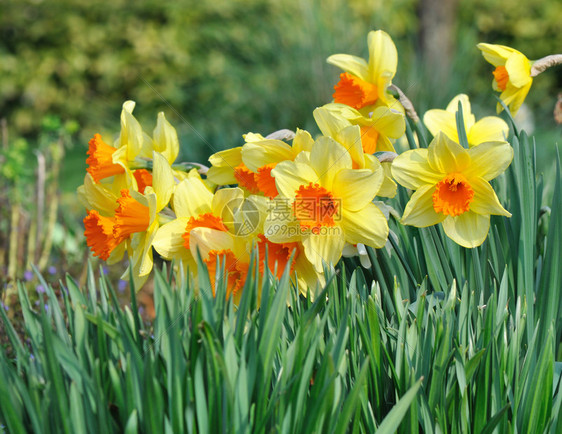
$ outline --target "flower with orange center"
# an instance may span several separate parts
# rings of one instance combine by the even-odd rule
[[[501,92],[500,98],[510,109],[512,114],[515,115],[529,92],[533,79],[531,75],[531,69],[534,62],[529,60],[525,55],[510,47],[492,44],[482,43],[477,45],[485,59],[495,67],[493,74],[494,78],[492,84],[493,89]],[[500,113],[503,109],[502,105],[497,103],[497,112]]]
[[[335,87],[334,102],[345,104],[358,110],[372,111],[374,105],[392,106],[398,109],[399,104],[387,91],[396,72],[397,66],[397,50],[392,40],[388,34],[380,30],[369,32],[368,36],[369,58],[368,62],[359,57],[346,54],[338,54],[330,56],[327,61],[345,71],[340,77],[340,81]]]
[[[359,242],[378,248],[385,244],[388,233],[388,225],[385,217],[376,205],[372,202],[382,183],[383,172],[379,164],[378,169],[353,169],[353,162],[349,152],[341,145],[329,137],[321,137],[313,144],[308,158],[281,162],[271,172],[275,179],[279,196],[272,201],[272,210],[265,221],[264,234],[269,240],[278,243],[301,242],[305,256],[319,273],[323,271],[323,263],[334,264],[340,259],[345,242],[355,244]],[[289,217],[282,215],[274,208],[284,206],[288,200],[291,205]]]
[[[423,119],[424,123],[433,136],[436,136],[438,132],[443,132],[451,139],[460,144],[457,129],[456,116],[459,106],[461,103],[465,131],[467,137],[468,145],[472,147],[484,142],[505,140],[509,132],[509,128],[505,121],[498,117],[494,116],[487,116],[477,121],[474,115],[471,111],[471,105],[468,96],[464,94],[459,94],[450,101],[445,110],[439,109],[428,110],[424,115]]]
[[[333,97],[335,103],[340,103],[345,104],[359,110],[366,106],[374,105],[378,98],[378,93],[377,86],[346,72],[341,74],[340,75],[340,80],[334,88],[335,90]]]
[[[372,153],[384,151],[395,152],[390,138],[397,138],[404,134],[405,128],[404,115],[384,107],[379,107],[374,110],[371,117],[367,119],[356,110],[341,104],[328,104],[314,110],[314,117],[323,134],[332,138],[347,149],[352,159],[354,169],[363,169],[367,168],[373,171],[377,171],[382,167],[384,174],[383,180],[377,195],[387,197],[393,197],[396,193],[396,185],[390,175],[390,163],[380,163]]]
[[[466,149],[440,131],[426,150],[424,148],[407,151],[395,158],[392,164],[392,174],[397,182],[407,188],[415,190],[405,208],[401,223],[421,227],[442,223],[446,235],[460,245],[469,248],[482,245],[488,233],[491,214],[511,217],[510,213],[503,208],[489,182],[506,170],[513,158],[513,150],[507,142],[500,141],[488,142]]]
[[[88,157],[86,163],[88,166],[86,170],[90,174],[97,183],[102,179],[119,174],[124,173],[125,169],[121,165],[113,163],[113,155],[117,149],[105,143],[102,139],[100,134],[95,134],[93,138],[89,141],[89,148],[87,152]]]

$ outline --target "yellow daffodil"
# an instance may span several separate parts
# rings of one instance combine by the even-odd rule
[[[293,160],[302,151],[310,150],[313,140],[309,133],[303,130],[297,130],[291,146],[282,140],[264,138],[261,134],[249,133],[244,136],[246,142],[243,146],[219,152],[208,158],[212,165],[208,172],[207,177],[210,181],[218,185],[236,184],[251,194],[262,194],[268,197],[274,197],[278,194],[275,186],[275,182],[270,173],[277,163],[286,160]]]
[[[405,120],[404,116],[401,112],[385,107],[377,107],[366,117],[356,110],[343,104],[335,104],[331,103],[319,108],[315,109],[314,114],[315,119],[319,127],[323,134],[332,137],[340,130],[349,125],[356,125],[360,126],[361,132],[361,142],[363,150],[366,154],[372,154],[376,152],[395,152],[393,145],[393,141],[401,137],[405,131]]]
[[[382,112],[380,117],[373,117],[375,127],[365,126],[361,123],[366,119],[355,110],[342,104],[328,104],[315,110],[313,114],[318,126],[323,134],[334,139],[348,150],[352,159],[354,169],[368,169],[376,171],[382,166],[385,175],[378,193],[379,196],[392,197],[396,194],[396,185],[390,175],[390,163],[379,163],[378,159],[371,154],[376,151],[394,151],[392,143],[388,137],[399,137],[404,133],[405,127],[404,116],[400,113],[395,113],[385,107],[380,107],[374,110]],[[380,134],[373,128],[380,128]]]
[[[388,233],[388,224],[383,214],[372,201],[382,184],[383,170],[353,169],[353,162],[349,152],[340,144],[328,137],[323,136],[316,140],[309,153],[303,152],[306,158],[297,158],[293,161],[282,161],[272,171],[279,195],[274,201],[275,209],[268,216],[265,223],[265,234],[268,239],[276,243],[301,242],[304,248],[304,253],[318,273],[323,271],[323,263],[334,264],[340,259],[345,243],[355,244],[360,243],[374,247],[381,247],[385,244]]]
[[[89,143],[88,156],[86,162],[88,166],[87,170],[96,183],[111,177],[115,178],[111,181],[120,188],[132,188],[143,194],[145,187],[152,185],[152,174],[146,161],[151,160],[153,150],[164,156],[170,165],[174,162],[179,152],[179,143],[176,130],[166,119],[164,113],[159,113],[152,139],[143,131],[141,126],[132,113],[135,106],[134,101],[126,101],[121,112],[121,130],[119,136],[111,146],[103,140],[100,134],[95,134]],[[180,178],[185,175],[178,173]]]
[[[153,175],[153,185],[145,188],[143,193],[130,189],[122,189],[118,196],[104,185],[92,182],[91,175],[87,176],[83,187],[79,188],[79,195],[86,204],[88,209],[88,213],[84,220],[86,240],[94,255],[106,260],[122,256],[123,247],[126,242],[137,287],[140,287],[152,269],[152,242],[159,225],[158,213],[167,205],[174,190],[174,181],[171,169],[166,159],[161,154],[154,152],[152,158],[154,162]],[[111,206],[111,198],[115,200]],[[128,278],[127,272],[123,278]]]
[[[456,120],[456,114],[459,102],[461,101],[464,124],[469,146],[475,146],[481,143],[492,141],[505,141],[509,132],[509,128],[505,121],[498,117],[494,116],[485,117],[476,122],[475,117],[472,113],[468,95],[461,94],[452,99],[445,110],[435,109],[426,112],[423,119],[426,126],[433,136],[436,136],[439,131],[444,132],[450,139],[459,143]]]
[[[440,132],[436,136],[427,149],[418,149],[406,151],[394,160],[392,166],[392,173],[396,181],[403,186],[415,191],[406,206],[401,223],[421,227],[425,227],[442,223],[446,235],[462,246],[469,248],[481,245],[488,234],[491,214],[511,217],[510,213],[503,208],[489,182],[506,170],[513,158],[513,150],[507,142],[499,141],[482,143],[467,150]]]
[[[346,71],[340,75],[340,80],[335,87],[334,102],[344,104],[366,113],[372,110],[374,105],[384,105],[393,107],[397,109],[399,104],[387,91],[397,70],[397,50],[390,36],[384,32],[379,30],[369,32],[368,37],[369,61],[356,56],[345,54],[336,54],[329,57],[326,61]]]
[[[516,114],[528,93],[532,84],[531,68],[534,62],[530,61],[527,57],[518,51],[507,46],[483,43],[477,45],[485,59],[496,68],[493,72],[494,78],[492,85],[494,90],[501,92],[500,98],[510,108],[512,115]],[[498,102],[497,107],[498,114],[504,109],[503,108]]]

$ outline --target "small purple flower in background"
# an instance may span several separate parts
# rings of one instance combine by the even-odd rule
[[[45,289],[43,285],[37,285],[36,287],[36,291],[39,293],[45,293]]]
[[[108,267],[104,266],[103,266],[102,270],[103,274],[108,274]]]
[[[40,302],[38,299],[36,302],[35,300],[35,306],[39,306]]]
[[[30,354],[30,360],[33,361],[35,360],[35,358],[33,354]]]
[[[45,311],[49,311],[49,306],[50,305],[46,304],[44,306]]]
[[[9,310],[9,306],[6,305],[2,302],[0,302],[1,305],[3,309],[7,311]]]
[[[48,271],[48,273],[52,275],[56,274],[57,270],[55,266],[49,266]]]
[[[142,315],[144,314],[145,310],[143,306],[140,306],[138,309],[139,314]]]
[[[119,292],[124,292],[127,286],[127,282],[122,280],[119,280],[118,284],[118,288]]]
[[[26,270],[23,276],[25,281],[29,281],[33,279],[33,272],[29,270]]]

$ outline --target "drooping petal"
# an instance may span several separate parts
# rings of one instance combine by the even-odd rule
[[[510,164],[513,158],[513,150],[509,143],[501,141],[491,142],[482,143],[469,149],[468,153],[470,156],[471,163],[464,173],[467,178],[479,177],[487,181],[495,178],[500,174],[504,172]]]
[[[466,149],[442,133],[438,133],[437,135],[428,147],[428,158],[429,164],[433,170],[441,173],[462,172],[470,163],[470,158]]]
[[[341,201],[340,204],[343,209],[353,211],[357,211],[363,208],[373,200],[379,190],[383,180],[384,174],[382,168],[374,172],[368,169],[343,169],[336,174],[333,183],[332,191],[335,199]]]
[[[400,184],[409,189],[415,190],[422,186],[427,184],[434,185],[444,176],[444,172],[438,173],[429,165],[428,158],[428,149],[415,149],[406,151],[395,158],[392,163],[391,170],[393,178]]]
[[[385,92],[387,86],[395,75],[397,67],[398,57],[396,48],[390,36],[384,31],[379,30],[369,32],[368,36],[369,56],[369,61],[368,68],[370,81],[378,86],[381,99],[386,103]]]
[[[474,196],[470,205],[470,210],[475,213],[484,215],[488,214],[501,215],[508,217],[512,216],[501,204],[495,192],[489,183],[481,178],[474,178],[469,182],[474,192]]]
[[[114,212],[118,205],[116,201],[119,196],[110,191],[102,184],[96,184],[91,176],[88,172],[84,179],[84,184],[78,188],[78,197],[81,203],[88,209],[94,209],[104,216],[113,216]]]
[[[418,227],[426,227],[434,225],[444,220],[447,217],[443,214],[435,212],[433,204],[433,194],[435,190],[435,185],[424,185],[414,192],[406,206],[401,221],[403,224],[412,225]]]
[[[470,146],[475,146],[485,142],[500,141],[506,140],[509,132],[509,128],[506,122],[501,118],[493,116],[489,116],[481,119],[475,123],[468,133],[468,141]]]
[[[399,138],[405,133],[405,119],[403,113],[397,111],[384,106],[377,107],[374,111],[373,111],[369,125],[376,129],[379,133],[391,138]]]
[[[473,248],[482,244],[486,238],[490,227],[490,216],[477,214],[473,212],[469,211],[455,217],[448,216],[442,223],[443,228],[447,236],[460,245],[467,248]]]
[[[337,226],[332,227],[320,228],[319,233],[312,233],[304,237],[302,241],[304,247],[304,251],[307,258],[319,273],[323,271],[323,261],[327,264],[336,264],[341,257],[342,251],[345,244],[345,236],[342,229]]]
[[[387,221],[380,209],[374,203],[369,203],[367,206],[355,212],[351,212],[346,210],[343,212],[341,225],[345,233],[345,238],[348,243],[355,244],[361,243],[376,248],[380,248],[384,246],[388,237],[389,229]]]
[[[227,149],[216,153],[212,155],[208,159],[212,166],[221,167],[229,167],[232,171],[237,166],[242,163],[241,151],[242,147],[234,147],[236,148]]]
[[[349,72],[364,80],[367,80],[368,74],[368,66],[366,61],[362,58],[355,56],[347,54],[336,54],[328,57],[327,62],[328,63],[338,67],[345,71]]]
[[[342,130],[350,125],[349,121],[332,110],[330,110],[330,106],[336,105],[334,104],[328,104],[328,105],[321,107],[316,108],[313,113],[314,118],[322,134],[326,136],[333,137],[337,136],[338,132]]]

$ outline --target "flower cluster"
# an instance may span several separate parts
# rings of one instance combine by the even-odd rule
[[[180,149],[177,133],[161,112],[151,137],[133,116],[134,102],[125,101],[121,115],[121,131],[113,142],[96,134],[89,143],[87,175],[77,194],[88,211],[84,221],[86,240],[94,255],[110,263],[120,260],[126,252],[138,288],[148,276],[153,266],[153,250],[189,275],[195,274],[199,256],[208,268],[213,292],[219,271],[223,270],[227,296],[238,300],[250,272],[262,278],[280,278],[286,271],[302,294],[313,296],[324,281],[324,270],[338,262],[343,255],[358,254],[366,267],[370,264],[365,246],[383,248],[389,236],[388,214],[378,198],[394,198],[398,184],[412,191],[400,223],[422,227],[442,223],[445,234],[463,247],[477,247],[487,236],[491,214],[510,217],[488,182],[505,171],[514,156],[507,139],[508,127],[501,118],[490,116],[476,121],[466,94],[456,96],[445,110],[429,110],[422,119],[434,138],[427,148],[412,149],[396,156],[394,145],[406,132],[406,115],[401,92],[391,84],[397,68],[397,50],[389,35],[379,30],[368,34],[369,60],[346,54],[331,55],[327,62],[344,70],[334,88],[333,101],[318,108],[312,113],[322,135],[315,137],[305,130],[281,130],[268,136],[250,132],[244,135],[244,145],[216,153],[209,158],[211,166],[173,165]],[[523,55],[506,47],[479,44],[487,60],[496,66],[494,88],[503,91],[502,98],[517,111],[530,86],[529,62]],[[460,106],[467,143],[460,143],[456,113]],[[250,271],[253,257],[259,270]]]

